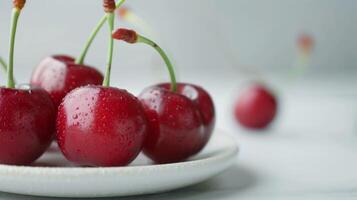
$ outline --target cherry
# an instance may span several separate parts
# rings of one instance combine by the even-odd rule
[[[56,106],[58,107],[62,100],[64,96],[72,90],[78,87],[88,85],[90,84],[95,85],[100,85],[103,81],[103,75],[98,71],[94,68],[83,64],[89,49],[93,42],[99,31],[107,20],[105,15],[99,22],[91,34],[86,43],[79,57],[75,59],[69,56],[61,55],[56,55],[45,58],[34,71],[31,80],[31,85],[38,86],[44,88],[48,92],[49,92]],[[116,5],[118,9],[126,0],[120,0]]]
[[[147,137],[144,147],[144,153],[153,160],[158,163],[169,163],[181,161],[186,159],[202,150],[209,140],[212,134],[215,122],[215,113],[213,101],[207,91],[200,87],[192,84],[182,83],[177,84],[174,72],[173,66],[164,52],[157,44],[131,30],[123,29],[119,29],[112,34],[115,39],[122,40],[131,43],[144,43],[154,47],[163,58],[169,70],[171,79],[171,83],[165,83],[149,87],[140,94],[139,98],[143,105],[148,119],[149,128]]]
[[[212,100],[208,93],[203,89],[197,86],[190,84],[178,83],[178,92],[173,92],[169,90],[170,84],[166,83],[150,87],[140,94],[139,98],[143,104],[149,123],[149,129],[147,139],[144,148],[144,153],[153,160],[158,163],[170,163],[184,160],[202,150],[211,137],[215,121],[214,109]]]
[[[235,117],[244,127],[252,129],[261,129],[265,128],[273,121],[276,116],[278,107],[276,98],[264,85],[260,84],[256,84],[243,91],[239,98],[235,108]]]
[[[56,116],[55,108],[50,97],[46,91],[37,88],[21,89],[14,89],[1,87],[0,92],[0,164],[8,164],[23,165],[31,163],[41,156],[50,144],[53,138],[55,130],[55,120]]]
[[[28,87],[16,88],[15,87],[13,71],[15,38],[18,19],[20,15],[21,11],[25,4],[26,0],[13,0],[14,6],[12,17],[12,22],[10,38],[9,64],[7,72],[8,74],[7,87],[0,87],[0,163],[4,164],[23,165],[31,163],[41,156],[52,141],[55,125],[55,116],[56,118],[55,108],[48,93],[42,89]]]
[[[95,86],[85,86],[74,90],[65,97],[63,102],[59,107],[57,122],[57,141],[62,151],[67,159],[78,164],[93,166],[121,166],[129,164],[138,154],[142,148],[146,132],[146,120],[143,109],[136,97],[123,90],[109,87]]]
[[[136,97],[124,90],[110,87],[110,76],[113,52],[113,39],[110,34],[109,48],[106,77],[103,82],[103,86],[85,86],[74,90],[67,95],[59,107],[57,119],[57,140],[60,148],[67,159],[78,164],[92,166],[101,166],[105,167],[112,166],[121,166],[126,165],[136,158],[142,148],[147,130],[147,120],[142,105]],[[114,16],[115,4],[114,0],[103,0],[109,26],[111,34],[114,27]]]
[[[78,87],[87,85],[91,84],[96,85],[100,85],[103,81],[103,75],[99,71],[92,67],[87,66],[74,63],[74,59],[72,57],[60,55],[56,55],[47,58],[43,60],[33,73],[31,80],[31,85],[40,87],[46,90],[50,94],[55,105],[58,107],[65,95],[74,89]]]

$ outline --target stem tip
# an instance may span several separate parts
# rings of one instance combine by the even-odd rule
[[[104,10],[106,13],[111,13],[115,11],[116,7],[116,5],[115,0],[103,0],[103,4]]]
[[[138,38],[138,37],[137,33],[133,30],[126,29],[122,28],[118,29],[112,34],[112,36],[113,38],[117,40],[121,40],[126,42],[129,43],[133,44],[137,42]]]
[[[25,5],[26,1],[27,0],[13,0],[13,4],[14,8],[19,9],[17,10],[22,10]]]

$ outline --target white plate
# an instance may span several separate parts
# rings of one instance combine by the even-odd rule
[[[103,168],[83,168],[74,166],[67,162],[54,145],[48,150],[45,155],[41,158],[32,166],[27,167],[0,165],[0,191],[28,195],[55,197],[103,197],[126,196],[158,193],[173,190],[195,184],[203,181],[214,176],[228,168],[233,163],[238,152],[238,148],[233,139],[225,135],[220,131],[216,131],[211,141],[208,145],[201,153],[187,161],[173,164],[159,165],[154,165],[147,159],[141,155],[128,167]]]

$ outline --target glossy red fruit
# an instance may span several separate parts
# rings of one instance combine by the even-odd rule
[[[57,140],[60,148],[68,160],[72,161],[78,164],[90,166],[123,166],[128,164],[135,159],[141,150],[143,145],[147,130],[147,123],[143,108],[138,99],[126,91],[115,88],[98,86],[86,86],[74,90],[65,97],[58,110],[57,123]]]
[[[25,165],[31,163],[41,156],[52,141],[55,131],[55,124],[56,112],[52,100],[46,91],[42,89],[11,89],[2,87],[0,90],[0,164]]]
[[[215,113],[213,101],[210,96],[203,88],[190,84],[179,83],[177,92],[170,92],[170,83],[165,83],[146,89],[139,97],[144,107],[149,123],[149,129],[146,141],[144,147],[144,153],[157,163],[170,163],[184,160],[202,150],[211,137],[215,122]]]
[[[51,96],[54,102],[56,107],[58,107],[65,95],[74,89],[81,86],[85,86],[90,84],[95,85],[101,85],[103,81],[103,75],[97,70],[95,68],[83,65],[78,65],[74,63],[74,58],[68,56],[60,55],[48,57],[42,61],[38,67],[34,71],[32,75],[31,81],[31,85],[40,87],[46,90]]]
[[[262,85],[255,85],[250,87],[243,92],[237,102],[235,109],[235,114],[236,118],[244,127],[252,129],[262,129],[267,127],[274,119],[277,113],[278,106],[277,101],[274,95],[270,92],[268,88],[267,88]]]

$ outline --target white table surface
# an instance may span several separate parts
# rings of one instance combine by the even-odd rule
[[[235,165],[224,173],[203,183],[187,188],[163,194],[125,198],[126,199],[163,199],[167,200],[176,199],[194,200],[199,199],[211,200],[218,199],[226,200],[243,199],[357,199],[357,132],[355,127],[357,102],[357,93],[353,89],[354,79],[332,79],[325,79],[302,81],[288,86],[284,85],[280,89],[280,109],[279,118],[274,125],[264,132],[252,132],[244,130],[235,124],[231,117],[232,92],[236,90],[234,86],[207,84],[215,98],[218,114],[218,127],[233,135],[237,140],[242,149]],[[0,199],[48,199],[44,198],[31,197],[0,193]]]

